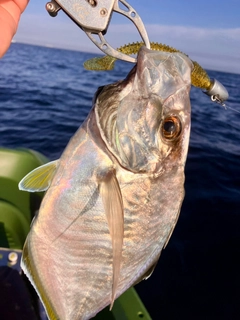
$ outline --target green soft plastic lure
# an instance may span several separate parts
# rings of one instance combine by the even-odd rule
[[[194,66],[191,75],[191,81],[193,86],[203,89],[207,91],[211,89],[212,83],[207,73],[196,61],[192,61]],[[107,70],[111,70],[114,68],[114,64],[117,59],[113,57],[109,56],[100,57],[94,58],[87,60],[84,64],[85,69],[90,70],[102,71]],[[139,50],[144,44],[143,42],[138,42],[126,45],[125,45],[117,49],[119,51],[128,55],[133,54],[137,54]],[[182,53],[181,51],[167,45],[159,43],[151,42],[151,48],[152,50],[168,52],[178,52]]]

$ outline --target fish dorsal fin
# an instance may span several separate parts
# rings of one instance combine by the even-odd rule
[[[110,308],[111,309],[115,300],[116,292],[120,274],[120,270],[122,258],[122,251],[124,231],[124,216],[122,198],[121,192],[115,173],[111,171],[107,176],[100,184],[100,192],[102,199],[109,227],[110,235],[112,240],[113,256],[113,276],[111,305]]]
[[[18,186],[20,191],[21,190],[31,192],[37,192],[46,191],[49,187],[52,181],[54,175],[58,166],[59,160],[55,160],[55,161],[50,162],[39,167],[35,169],[26,175],[20,182]]]

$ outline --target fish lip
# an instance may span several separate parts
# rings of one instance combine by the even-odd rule
[[[140,76],[143,71],[144,67],[149,60],[148,56],[152,54],[156,54],[157,53],[152,50],[151,50],[144,46],[142,46],[139,51],[138,53],[137,60],[137,68],[136,73]]]
[[[145,65],[145,66],[149,65],[150,61],[155,60],[153,59],[149,59],[149,56],[155,56],[159,55],[159,51],[149,49],[145,46],[142,46],[139,50],[137,58],[137,70]],[[140,71],[141,73],[141,70]]]
[[[142,45],[144,46],[141,46],[138,53],[138,57],[137,60],[141,59],[143,54],[144,55],[145,55],[149,53],[150,54],[155,52],[157,51],[154,51],[150,49],[149,50],[146,46]]]

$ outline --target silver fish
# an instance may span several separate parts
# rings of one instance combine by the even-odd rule
[[[192,62],[184,54],[153,51],[143,47],[139,51],[136,65],[125,80],[98,89],[93,107],[88,117],[70,141],[60,160],[55,161],[36,169],[25,177],[19,184],[20,189],[31,191],[48,190],[44,198],[38,215],[34,220],[23,250],[22,268],[34,286],[45,306],[49,319],[73,320],[78,319],[90,319],[108,304],[112,305],[115,299],[134,284],[150,276],[159,258],[161,251],[166,245],[176,224],[184,194],[184,170],[189,142],[191,109],[189,94],[191,83]]]

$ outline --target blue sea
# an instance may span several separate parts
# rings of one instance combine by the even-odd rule
[[[240,319],[240,112],[240,75],[213,71],[209,71],[210,78],[215,78],[222,82],[229,92],[230,97],[226,105],[237,110],[237,113],[214,103],[198,89],[193,87],[191,91],[192,119],[191,137],[186,167],[185,198],[178,223],[167,248],[163,251],[158,264],[150,279],[139,284],[136,288],[150,314],[154,320],[203,319]],[[70,138],[85,119],[91,107],[94,94],[98,87],[121,79],[126,76],[133,65],[119,61],[113,71],[105,72],[85,71],[82,62],[96,55],[79,52],[14,43],[0,63],[0,145],[9,148],[21,147],[34,149],[53,159],[59,158]]]

